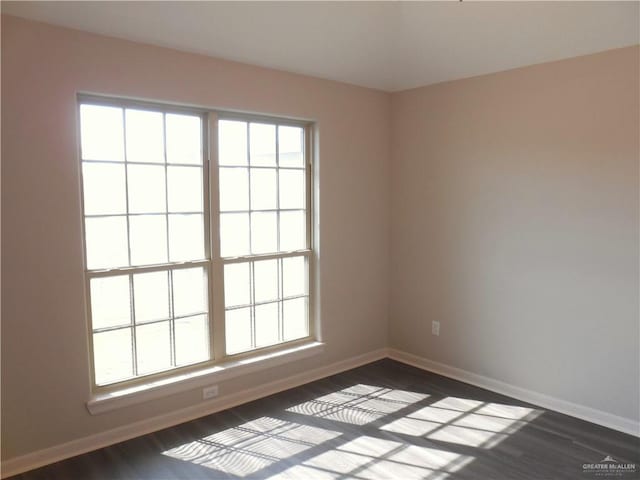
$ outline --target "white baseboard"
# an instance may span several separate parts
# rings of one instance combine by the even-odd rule
[[[376,361],[387,357],[387,348],[374,351],[272,382],[196,405],[92,435],[7,460],[1,463],[1,479],[104,447],[179,424],[264,397],[320,379]]]
[[[640,422],[608,413],[603,411],[550,396],[509,384],[492,378],[487,377],[398,350],[389,348],[388,355],[391,359],[422,369],[508,396],[593,423],[632,435],[640,437]]]

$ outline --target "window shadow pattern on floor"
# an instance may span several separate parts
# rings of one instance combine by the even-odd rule
[[[166,450],[162,455],[210,469],[225,478],[329,480],[348,479],[373,480],[391,478],[435,480],[449,478],[476,459],[475,451],[492,449],[542,414],[542,410],[474,399],[438,395],[363,383],[358,383],[279,409],[271,416],[259,417]]]

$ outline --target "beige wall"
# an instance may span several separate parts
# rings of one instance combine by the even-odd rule
[[[393,347],[531,390],[632,419],[639,419],[640,364],[639,353],[638,270],[639,55],[638,46],[402,92],[392,96],[391,223],[391,291],[390,342]],[[431,320],[441,321],[440,337],[431,336]]]
[[[131,408],[91,417],[84,406],[90,394],[82,261],[81,224],[76,127],[76,92],[85,91],[313,119],[317,121],[320,139],[319,182],[321,186],[320,211],[321,300],[323,339],[328,343],[324,355],[221,384],[222,395],[380,348],[387,344],[388,290],[388,145],[390,96],[381,92],[72,31],[4,16],[2,20],[2,315],[2,455],[5,459],[198,403],[202,394],[195,390]]]

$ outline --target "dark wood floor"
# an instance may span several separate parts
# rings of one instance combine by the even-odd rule
[[[635,463],[639,469],[606,479],[628,480],[640,477],[640,439],[630,436],[392,361],[383,360],[226,411],[47,466],[12,478],[16,480],[57,479],[106,479],[183,480],[236,478],[259,479],[442,479],[599,479],[604,477],[583,470],[583,464],[601,462],[607,455],[621,463]]]

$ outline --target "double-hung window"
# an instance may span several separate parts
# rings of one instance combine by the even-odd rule
[[[298,121],[247,116],[86,96],[79,99],[79,106],[86,274],[94,386],[99,388],[152,375],[166,375],[177,369],[223,362],[228,358],[311,339],[314,332],[310,311],[310,270],[312,266],[310,133],[308,125]]]

